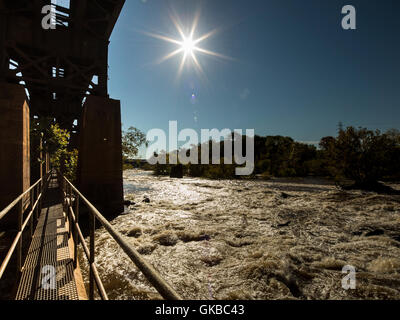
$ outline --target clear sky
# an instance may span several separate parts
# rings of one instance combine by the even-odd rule
[[[146,133],[149,129],[160,128],[167,131],[169,121],[178,120],[179,129],[254,129],[257,135],[279,135],[290,136],[299,141],[319,141],[321,137],[336,134],[338,123],[384,130],[400,127],[400,0],[374,0],[354,1],[316,0],[127,0],[111,38],[109,61],[109,97],[121,100],[123,128],[134,126]],[[188,58],[180,78],[178,72],[183,52],[160,64],[156,62],[180,46],[152,37],[146,33],[156,33],[179,40],[180,36],[169,15],[174,12],[180,18],[185,34],[189,31],[197,11],[200,15],[194,39],[217,28],[216,33],[198,45],[203,48],[233,58],[225,59],[200,53],[196,55],[205,75],[198,72],[192,60]],[[352,4],[357,9],[357,30],[342,30],[342,6]]]

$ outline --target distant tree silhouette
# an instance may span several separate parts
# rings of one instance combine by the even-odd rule
[[[138,154],[140,146],[144,145],[143,144],[147,145],[146,135],[138,129],[134,127],[130,127],[127,131],[122,131],[122,151],[124,159],[133,158]]]
[[[374,189],[378,188],[378,181],[386,177],[399,175],[399,164],[400,136],[397,131],[393,131],[383,134],[378,130],[373,131],[363,128],[348,127],[347,129],[339,131],[338,138],[328,137],[321,139],[320,146],[324,155],[324,164],[329,168],[331,175],[337,178],[346,178],[354,181],[354,187],[365,189]]]
[[[255,166],[254,175],[261,175],[267,178],[271,176],[280,177],[302,177],[311,175],[318,176],[332,177],[341,184],[349,180],[354,183],[352,187],[371,190],[383,190],[377,181],[384,179],[400,180],[399,160],[400,156],[400,132],[394,128],[383,134],[379,131],[372,131],[367,129],[350,127],[346,129],[339,125],[338,137],[324,137],[320,141],[318,150],[315,146],[297,142],[290,137],[276,136],[254,136]],[[221,156],[221,164],[213,165],[211,161],[212,143],[218,143],[222,157],[224,150],[224,141],[218,142],[209,141],[191,148],[197,148],[198,154],[201,155],[201,149],[208,144],[210,164],[189,164],[184,166],[184,174],[195,177],[203,177],[219,179],[226,178],[238,178],[235,174],[236,165],[226,164]],[[163,165],[157,163],[154,167],[155,174],[164,175],[170,174],[171,165],[167,164]],[[242,136],[244,144],[247,137]]]

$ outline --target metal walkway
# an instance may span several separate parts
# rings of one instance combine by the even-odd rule
[[[159,293],[164,298],[170,300],[182,300],[181,296],[161,276],[156,269],[141,256],[132,246],[89,201],[70,181],[59,172],[51,171],[38,181],[0,212],[0,220],[8,214],[15,214],[18,219],[18,231],[5,257],[0,266],[0,281],[14,253],[16,257],[16,265],[20,280],[16,296],[17,300],[79,300],[109,299],[99,274],[95,261],[95,235],[96,221],[100,223],[113,239]],[[89,297],[87,297],[84,283],[80,270],[77,251],[78,245],[82,247],[84,255],[89,265]],[[25,229],[30,226],[32,240],[23,267],[22,240]],[[89,231],[89,236],[87,240],[83,236],[79,223],[81,210]],[[24,209],[23,203],[28,195],[28,206]],[[38,222],[34,233],[33,227]],[[97,287],[97,296],[94,294]],[[38,219],[38,211],[41,211]]]
[[[65,217],[63,212],[62,201],[62,194],[55,177],[52,177],[47,193],[43,200],[42,210],[23,268],[16,298],[18,300],[78,300],[78,293],[74,276],[74,268],[68,244],[69,235]]]

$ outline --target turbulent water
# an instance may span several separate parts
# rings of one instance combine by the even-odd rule
[[[125,198],[135,202],[124,214],[112,221],[113,226],[148,260],[184,299],[400,299],[400,196],[379,195],[375,193],[357,191],[343,192],[327,182],[315,179],[254,181],[236,180],[225,180],[219,181],[189,178],[180,179],[160,178],[141,171],[132,170],[124,172]],[[103,228],[96,231],[96,260],[102,280],[111,299],[156,299],[161,298],[135,266],[110,237]],[[342,286],[342,269],[346,264],[356,268],[356,289],[344,290]],[[87,282],[87,265],[83,265],[83,274]],[[151,202],[142,202],[147,197]]]

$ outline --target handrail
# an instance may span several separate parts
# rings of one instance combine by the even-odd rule
[[[69,212],[71,215],[71,219],[74,224],[75,228],[75,239],[77,239],[76,233],[77,234],[82,245],[84,252],[86,256],[89,261],[91,260],[90,255],[90,251],[88,248],[86,243],[82,232],[77,221],[77,219],[75,215],[71,206],[69,208]],[[104,287],[99,276],[96,265],[94,263],[90,263],[90,268],[96,282],[97,287],[101,297],[104,300],[109,300],[104,288]],[[74,247],[75,252],[74,255],[75,259],[74,263],[74,267],[76,267],[77,263],[76,257],[77,257],[76,251],[77,247],[77,242]]]
[[[18,212],[18,232],[14,239],[6,256],[0,266],[0,279],[1,279],[8,265],[15,250],[17,249],[17,269],[18,275],[22,270],[22,236],[28,223],[30,223],[31,238],[33,235],[33,224],[37,222],[41,211],[41,203],[44,193],[47,188],[51,175],[51,170],[44,176],[46,177],[40,179],[28,189],[14,200],[13,202],[0,212],[0,220],[6,216],[15,206],[19,205]],[[23,198],[29,194],[30,198],[30,211],[24,221],[23,220],[24,209],[23,206]],[[35,222],[33,218],[35,212]],[[36,193],[36,199],[34,198]]]
[[[42,181],[42,178],[41,178],[27,190],[15,199],[13,202],[0,212],[0,220],[14,208],[18,203],[18,202],[22,200],[24,196],[25,196]]]
[[[63,180],[62,187],[67,206],[67,214],[72,216],[70,220],[73,224],[75,228],[74,232],[75,250],[78,244],[78,237],[82,245],[86,256],[89,261],[90,267],[90,286],[89,299],[94,299],[94,281],[95,281],[99,292],[102,299],[107,300],[108,298],[106,294],[95,265],[94,250],[95,241],[94,241],[95,219],[99,221],[121,248],[135,264],[164,299],[173,300],[182,300],[180,296],[161,276],[154,268],[151,264],[146,261],[129,243],[124,240],[122,235],[114,229],[107,220],[83,195],[66,177],[62,176]],[[92,215],[90,218],[90,249],[86,246],[79,224],[79,198],[83,201],[88,208]],[[75,214],[72,206],[72,198],[74,192]],[[75,260],[77,258],[75,253]]]

